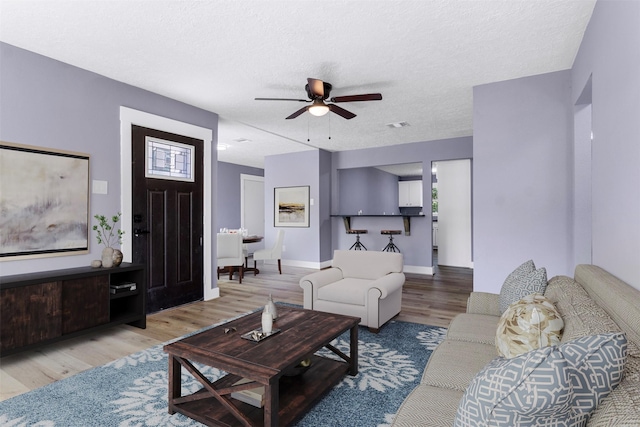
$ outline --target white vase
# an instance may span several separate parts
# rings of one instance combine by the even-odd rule
[[[276,306],[273,301],[272,296],[270,293],[269,298],[267,304],[265,308],[267,311],[271,313],[273,320],[277,319],[277,310]]]
[[[272,332],[273,318],[270,312],[269,312],[265,309],[262,314],[262,331],[267,334]]]
[[[114,252],[113,248],[107,247],[103,249],[102,254],[101,261],[102,259],[102,267],[109,268],[113,267],[113,252]]]

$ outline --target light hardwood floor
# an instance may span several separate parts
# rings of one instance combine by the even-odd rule
[[[210,301],[201,301],[147,315],[147,329],[141,329],[127,325],[118,326],[36,349],[23,352],[0,359],[0,401],[9,398],[125,356],[255,309],[265,304],[270,293],[274,300],[302,305],[303,295],[298,283],[301,277],[315,270],[283,266],[283,274],[279,276],[276,265],[263,265],[260,274],[254,277],[252,272],[246,275],[242,284],[221,276],[219,283],[221,297]],[[402,310],[396,320],[446,327],[453,316],[465,311],[467,298],[472,289],[473,273],[468,269],[445,267],[437,267],[435,276],[406,274],[407,280],[403,289]]]

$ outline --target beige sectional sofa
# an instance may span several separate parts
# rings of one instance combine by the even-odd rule
[[[580,265],[575,268],[574,278],[556,276],[549,280],[544,295],[554,303],[564,322],[564,329],[560,343],[567,343],[580,337],[588,337],[609,332],[623,332],[627,341],[627,351],[622,380],[612,392],[598,403],[597,408],[577,425],[599,426],[640,426],[640,292],[597,266],[589,265]],[[425,369],[420,383],[403,402],[392,425],[397,427],[420,426],[453,426],[460,403],[468,387],[487,364],[499,357],[495,346],[497,325],[500,319],[499,298],[497,294],[473,292],[469,298],[467,312],[456,316],[450,323],[446,339],[434,350]],[[468,423],[468,425],[504,425],[499,423],[478,424]],[[458,421],[457,425],[466,425]]]

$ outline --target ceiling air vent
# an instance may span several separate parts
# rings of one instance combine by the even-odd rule
[[[408,122],[404,121],[400,121],[402,122],[398,122],[390,123],[386,124],[387,127],[392,128],[399,128],[403,127],[410,126]]]

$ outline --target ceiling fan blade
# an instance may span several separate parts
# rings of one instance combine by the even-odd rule
[[[340,96],[331,98],[330,101],[337,103],[344,102],[348,102],[369,101],[382,100],[382,95],[379,93],[373,93],[371,94],[352,95],[346,96]]]
[[[344,109],[343,108],[333,104],[328,104],[329,109],[333,112],[348,120],[353,118],[357,115]]]
[[[255,100],[277,101],[290,101],[305,102],[309,102],[309,100],[298,99],[282,98],[255,98]]]
[[[320,99],[324,99],[324,85],[323,81],[317,79],[309,78],[308,79],[308,84],[311,94],[315,97],[319,97]]]
[[[303,113],[308,110],[309,107],[307,106],[308,107],[304,107],[298,110],[286,118],[287,119],[293,119],[299,116]]]

